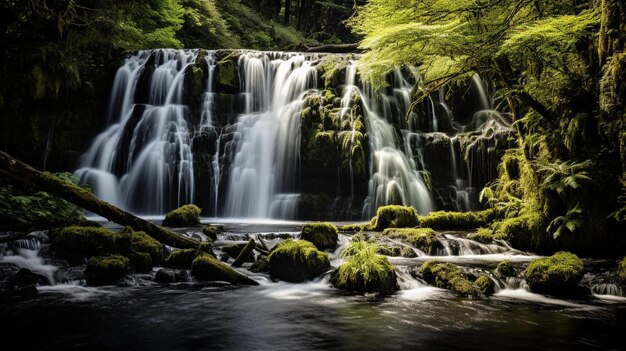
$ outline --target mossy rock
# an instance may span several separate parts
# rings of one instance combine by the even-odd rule
[[[495,231],[495,238],[502,238],[509,241],[512,245],[514,247],[521,250],[528,250],[533,249],[539,246],[541,237],[544,235],[545,231],[541,224],[542,219],[540,213],[529,213],[495,222],[492,226]]]
[[[233,284],[254,285],[259,285],[255,281],[241,274],[218,260],[209,254],[206,253],[202,253],[193,260],[191,268],[193,274],[197,279],[205,281],[225,281]]]
[[[216,91],[223,93],[234,94],[239,93],[240,89],[240,83],[238,71],[237,57],[234,55],[230,55],[219,61],[216,65],[215,76],[216,74]]]
[[[524,272],[524,275],[532,291],[534,292],[560,296],[565,295],[574,295],[578,293],[578,285],[584,273],[584,266],[582,261],[574,254],[567,252],[558,252],[552,256],[536,260],[530,263]]]
[[[162,268],[156,272],[154,280],[155,282],[163,284],[167,284],[185,282],[189,281],[188,275],[186,270],[176,270],[172,269]]]
[[[184,205],[168,213],[163,221],[162,225],[168,227],[185,227],[196,226],[200,224],[200,216],[201,210],[198,206],[194,205]]]
[[[488,296],[493,294],[495,290],[495,287],[493,281],[486,275],[481,275],[475,280],[474,285],[478,291],[479,291],[483,294]]]
[[[300,239],[313,243],[319,250],[335,249],[337,247],[338,237],[338,230],[336,226],[330,223],[322,222],[312,223],[303,226]]]
[[[85,276],[88,285],[93,286],[111,285],[120,281],[125,275],[129,269],[130,265],[129,259],[120,255],[112,255],[108,256],[97,256],[89,259],[85,270]]]
[[[222,251],[232,258],[235,259],[238,257],[247,244],[248,243],[242,243],[238,244],[234,244],[228,245],[222,247]],[[247,257],[246,262],[254,262],[254,255],[252,254]]]
[[[132,232],[131,237],[131,246],[133,250],[138,252],[150,254],[149,255],[153,264],[157,265],[163,263],[163,246],[160,242],[141,231],[139,232],[134,232],[128,227],[124,230],[129,230]]]
[[[498,265],[496,269],[496,273],[503,277],[517,277],[517,274],[515,269],[511,261],[507,260],[502,260]]]
[[[488,244],[493,242],[494,238],[494,236],[493,231],[487,228],[479,228],[477,232],[468,236],[469,239],[476,241],[480,243]]]
[[[352,232],[357,233],[363,231],[365,227],[369,226],[368,225],[367,223],[362,223],[364,224],[347,224],[342,226],[338,228],[339,231],[346,232]]]
[[[49,236],[52,250],[61,257],[68,259],[82,259],[94,256],[120,253],[123,240],[122,234],[114,232],[106,228],[100,227],[85,227],[71,226],[58,231],[51,231]]]
[[[618,275],[620,279],[622,284],[626,284],[626,256],[619,264],[618,271]]]
[[[428,215],[419,217],[420,226],[437,230],[466,230],[475,229],[481,227],[486,227],[494,216],[494,210],[485,210],[478,212],[450,212],[442,211],[432,212]]]
[[[221,226],[217,226],[209,225],[210,226],[205,226],[203,229],[203,234],[204,234],[213,241],[217,241],[217,235],[221,233],[223,229],[222,228]]]
[[[310,242],[303,240],[296,241],[291,239],[287,239],[278,243],[268,257],[270,274],[271,276],[285,281],[297,283],[313,279],[319,276],[325,272],[330,268],[330,261],[327,254],[319,250]]]
[[[440,263],[434,260],[425,262],[421,267],[423,279],[428,283],[437,287],[449,290],[460,296],[475,296],[479,294],[479,292],[472,282],[469,280],[457,266],[451,263]]]
[[[381,231],[387,228],[404,228],[417,227],[419,224],[418,217],[414,208],[410,207],[395,205],[391,205],[389,206],[385,206],[378,208],[376,216],[372,218],[370,223],[366,230],[374,230]]]
[[[154,265],[153,260],[149,253],[144,252],[132,251],[124,256],[127,257],[136,272],[147,272],[151,271]]]
[[[165,266],[183,269],[190,269],[195,258],[199,255],[200,251],[193,249],[184,249],[182,250],[176,250],[171,253],[165,261]]]
[[[415,247],[429,255],[434,255],[440,246],[439,242],[437,240],[435,231],[429,228],[388,228],[383,231],[383,235],[395,239],[399,239]]]
[[[257,261],[253,263],[249,270],[256,273],[269,273],[269,261],[267,257],[262,257],[257,260]]]

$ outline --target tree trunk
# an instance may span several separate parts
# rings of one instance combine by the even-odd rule
[[[284,24],[287,25],[290,23],[291,7],[291,0],[285,0],[285,5],[284,20]]]
[[[33,185],[50,194],[66,200],[80,207],[106,218],[111,221],[125,226],[129,226],[138,231],[144,231],[150,236],[164,244],[178,248],[201,248],[201,242],[188,238],[168,230],[135,216],[108,203],[99,199],[90,191],[77,186],[71,183],[60,179],[46,172],[42,173],[14,158],[0,150],[0,169],[6,170],[12,177]]]
[[[316,53],[352,53],[359,52],[359,43],[350,43],[346,44],[332,44],[313,47],[310,47],[304,44],[300,45],[300,49],[305,52]]]
[[[626,103],[626,5],[623,0],[602,0],[601,25],[599,36],[598,51],[600,63],[602,70],[602,77],[600,83],[600,105],[602,112],[604,118],[608,120],[613,120],[623,114]]]
[[[256,245],[256,243],[254,239],[250,239],[248,243],[246,245],[241,251],[236,259],[232,264],[231,266],[236,267],[240,267],[252,253]]]

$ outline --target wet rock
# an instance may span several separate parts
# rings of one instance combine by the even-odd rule
[[[498,265],[496,269],[496,273],[502,277],[508,278],[509,277],[517,277],[517,273],[512,263],[508,260],[502,260]]]
[[[257,261],[253,263],[249,270],[256,273],[269,273],[269,261],[267,257],[260,257]]]
[[[310,280],[319,276],[325,272],[330,268],[330,261],[327,254],[318,250],[312,243],[302,240],[297,241],[289,239],[278,243],[268,258],[269,264],[270,275],[275,278],[286,281],[296,283]]]
[[[479,296],[480,292],[478,289],[463,271],[455,265],[451,263],[442,263],[435,261],[428,261],[421,266],[422,278],[428,283],[437,287],[449,290],[460,296]]]
[[[483,294],[488,296],[493,294],[495,289],[493,281],[486,275],[481,275],[475,280],[474,284],[478,290],[479,291]]]
[[[93,286],[98,286],[115,284],[122,280],[122,279],[130,268],[130,262],[128,258],[118,255],[112,255],[110,256],[99,256],[90,258],[85,269],[85,275],[88,285]]]
[[[234,284],[255,285],[259,285],[255,281],[239,273],[207,253],[203,253],[194,259],[192,266],[192,273],[197,279],[205,281],[225,281]]]
[[[25,268],[22,268],[5,282],[5,284],[0,285],[0,300],[7,300],[7,301],[28,299],[35,297],[38,293],[36,286],[38,281],[38,276],[31,271]]]
[[[530,287],[533,292],[562,296],[575,295],[579,293],[578,285],[584,273],[583,270],[584,266],[582,261],[576,255],[566,252],[558,252],[552,256],[539,259],[531,262],[524,272],[524,275]]]
[[[199,251],[195,249],[184,249],[182,250],[176,250],[171,253],[165,261],[165,266],[170,267],[182,269],[190,269],[192,265],[193,261],[198,255]]]
[[[189,280],[188,274],[186,270],[179,270],[163,268],[156,272],[155,276],[154,281],[158,283],[166,284],[182,282],[188,282]]]
[[[236,259],[247,244],[248,243],[240,243],[238,244],[233,244],[222,247],[222,251],[230,256],[231,258]],[[254,262],[254,255],[249,255],[245,262]]]
[[[162,225],[168,227],[187,227],[196,226],[200,224],[200,217],[201,210],[198,206],[194,205],[184,205],[168,213],[163,221]]]
[[[393,239],[399,239],[415,247],[429,255],[434,255],[437,251],[439,242],[436,237],[436,233],[430,228],[388,228],[383,231],[383,235]]]
[[[211,225],[203,228],[203,234],[204,234],[213,241],[217,241],[217,235],[221,233],[223,231],[223,227],[221,226],[215,226]]]
[[[303,226],[301,234],[301,239],[311,242],[320,250],[325,250],[334,249],[337,247],[338,237],[338,232],[337,227],[330,223],[320,222],[316,223],[310,223]]]
[[[374,230],[381,231],[387,228],[406,228],[417,227],[419,223],[417,215],[415,211],[412,207],[408,207],[395,205],[385,206],[379,208],[375,217],[374,216],[366,230]]]

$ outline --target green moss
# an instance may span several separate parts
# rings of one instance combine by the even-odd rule
[[[164,264],[168,267],[171,267],[183,269],[190,269],[192,265],[193,261],[200,253],[197,249],[185,249],[183,250],[176,250],[171,253],[166,260]]]
[[[383,235],[392,238],[401,240],[412,245],[427,254],[432,255],[436,253],[438,242],[436,239],[436,235],[435,231],[429,228],[388,228],[383,231]]]
[[[321,61],[318,66],[321,70],[325,88],[336,87],[341,83],[345,73],[348,63],[346,59],[340,56],[334,55],[329,55],[324,57]]]
[[[478,242],[487,244],[492,242],[494,238],[494,235],[492,230],[487,228],[479,228],[477,232],[474,234],[470,234],[469,238]]]
[[[163,248],[162,244],[158,241],[149,236],[144,232],[133,232],[131,228],[127,226],[126,230],[130,230],[132,232],[131,236],[131,246],[135,251],[148,254],[153,264],[160,264],[163,260]]]
[[[391,205],[389,206],[385,206],[378,208],[376,216],[371,219],[369,226],[365,229],[370,230],[376,230],[381,231],[387,228],[402,228],[417,227],[419,224],[418,218],[414,208],[396,205]]]
[[[571,295],[577,293],[576,289],[584,273],[583,269],[584,267],[583,262],[574,254],[567,252],[558,252],[552,256],[536,260],[530,263],[524,272],[524,275],[532,291],[540,293],[545,293],[555,295]]]
[[[340,231],[347,232],[360,232],[364,230],[364,228],[369,224],[365,223],[363,224],[349,224],[341,226],[337,229]]]
[[[222,231],[222,227],[220,226],[216,226],[210,225],[203,228],[203,233],[213,241],[217,241],[217,235],[221,233]]]
[[[494,285],[492,280],[486,275],[481,275],[475,280],[474,284],[477,290],[484,294],[485,295],[489,295],[493,294],[494,290]]]
[[[163,226],[172,227],[180,227],[195,226],[200,224],[200,216],[201,210],[198,206],[194,205],[184,205],[174,210],[167,214],[163,222]]]
[[[512,264],[509,260],[502,260],[498,265],[495,272],[504,277],[516,277],[517,275],[515,269]]]
[[[385,256],[377,254],[378,249],[378,245],[362,241],[358,241],[353,243],[345,249],[343,253],[344,263],[335,270],[331,276],[331,283],[336,287],[343,290],[352,291],[363,293],[377,292],[383,295],[388,295],[398,290],[397,278],[394,267],[389,262]]]
[[[200,280],[207,281],[225,281],[234,284],[255,285],[259,284],[234,270],[207,253],[202,253],[193,260],[191,268],[194,276]]]
[[[440,263],[436,261],[426,261],[421,267],[423,279],[428,283],[440,288],[448,289],[457,294],[463,296],[473,296],[477,295],[477,291],[471,281],[467,279],[460,269],[452,263]]]
[[[495,231],[495,237],[509,240],[513,246],[519,249],[526,250],[534,248],[539,246],[541,239],[545,231],[542,230],[542,218],[540,214],[535,212],[530,212],[517,216],[492,223],[492,227]]]
[[[219,61],[216,65],[216,87],[217,91],[231,94],[235,94],[239,92],[239,80],[237,60],[238,54],[232,54]]]
[[[619,264],[618,271],[618,275],[622,283],[622,284],[626,284],[626,256]]]
[[[122,235],[111,231],[102,227],[85,227],[71,226],[58,231],[50,231],[50,241],[52,249],[58,256],[68,259],[81,259],[101,255],[119,253],[121,250]]]
[[[334,249],[337,247],[338,237],[338,230],[336,226],[330,223],[324,222],[320,222],[316,223],[310,223],[303,226],[301,234],[301,239],[312,243],[320,250]]]
[[[109,256],[100,256],[89,258],[85,271],[85,275],[88,285],[97,286],[114,284],[120,281],[124,276],[129,268],[130,263],[128,258],[118,255],[113,255]]]
[[[451,230],[455,229],[462,230],[468,230],[487,226],[494,216],[494,210],[486,210],[478,212],[446,212],[444,211],[432,212],[427,216],[420,216],[419,221],[421,226],[438,230]]]
[[[260,273],[269,273],[269,262],[267,258],[268,257],[262,257],[252,264],[252,265],[249,270],[253,272]]]
[[[270,269],[270,273],[273,277],[290,282],[300,282],[312,279],[322,274],[330,268],[330,261],[327,254],[318,250],[312,243],[302,240],[295,241],[288,239],[278,243],[268,258]]]

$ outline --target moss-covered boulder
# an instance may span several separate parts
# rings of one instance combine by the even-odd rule
[[[313,243],[319,250],[335,249],[337,247],[338,237],[338,230],[336,226],[330,223],[322,222],[312,223],[303,226],[300,239]]]
[[[423,279],[428,283],[440,288],[447,289],[461,296],[477,296],[480,292],[462,271],[455,265],[451,263],[441,263],[433,260],[425,262],[420,268],[422,272]]]
[[[493,281],[486,275],[481,275],[475,280],[474,285],[478,291],[485,295],[491,295],[495,292],[495,287]]]
[[[132,232],[131,237],[131,246],[134,251],[148,254],[150,258],[153,265],[157,265],[163,263],[163,246],[160,242],[149,236],[144,232]]]
[[[216,90],[219,92],[231,94],[235,94],[239,93],[239,87],[240,83],[238,71],[237,54],[231,54],[217,62],[215,71],[216,79]]]
[[[539,259],[531,262],[524,272],[525,279],[533,292],[555,295],[573,295],[578,293],[578,285],[584,273],[584,266],[582,261],[574,254],[567,252],[558,252],[552,256]]]
[[[417,248],[427,254],[432,255],[436,254],[437,250],[440,246],[440,244],[437,240],[435,231],[429,228],[388,228],[383,231],[383,235],[395,239],[399,239]]]
[[[496,273],[501,276],[506,278],[511,277],[516,277],[517,275],[516,271],[511,261],[507,260],[502,260],[498,265],[496,269]]]
[[[378,246],[375,244],[362,241],[358,241],[351,244],[343,252],[344,263],[337,268],[331,275],[331,282],[336,288],[348,291],[362,293],[378,293],[382,295],[388,295],[393,293],[399,289],[397,282],[397,278],[394,267],[389,262],[385,256],[377,254]]]
[[[325,272],[330,268],[330,261],[327,254],[319,250],[310,242],[303,240],[297,240],[288,239],[278,243],[268,257],[270,275],[281,280],[297,283],[313,279],[319,276]]]
[[[618,271],[618,275],[622,283],[622,284],[626,284],[626,256],[619,264]]]
[[[347,224],[342,226],[338,228],[339,231],[346,232],[350,232],[357,233],[363,231],[368,225],[368,223],[364,223],[362,224]]]
[[[267,257],[260,257],[258,260],[253,263],[249,269],[251,271],[257,273],[269,273],[269,261]]]
[[[193,260],[191,268],[192,269],[192,273],[197,279],[205,281],[225,281],[233,284],[254,285],[259,285],[255,281],[239,273],[207,253],[202,253]]]
[[[376,216],[372,218],[367,230],[374,230],[381,231],[387,228],[404,228],[417,227],[419,223],[417,214],[414,208],[410,207],[395,205],[388,206],[385,206],[378,208]]]
[[[165,284],[185,282],[189,282],[187,270],[178,270],[163,268],[156,272],[155,276],[154,281],[158,283]]]
[[[169,255],[165,261],[165,266],[170,267],[182,269],[190,269],[195,258],[199,255],[199,251],[195,249],[185,249],[181,250],[175,250]]]
[[[89,259],[85,270],[85,277],[88,285],[93,286],[98,286],[115,284],[121,280],[130,268],[130,262],[128,258],[120,255],[112,255],[108,256],[97,256]]]
[[[201,210],[198,206],[194,205],[184,205],[168,213],[163,221],[162,225],[169,227],[185,227],[196,226],[200,224],[200,216]]]
[[[102,227],[87,227],[71,226],[58,231],[51,231],[49,237],[52,250],[61,257],[68,259],[82,259],[94,256],[119,253],[121,250],[122,235]]]
[[[487,226],[494,217],[495,211],[490,209],[478,212],[450,212],[442,211],[432,212],[426,216],[419,217],[419,222],[422,227],[431,228],[437,230],[468,230]]]
[[[221,233],[223,229],[221,228],[223,227],[219,226],[209,225],[210,226],[205,226],[203,229],[203,234],[204,234],[213,241],[217,241],[217,235]]]

